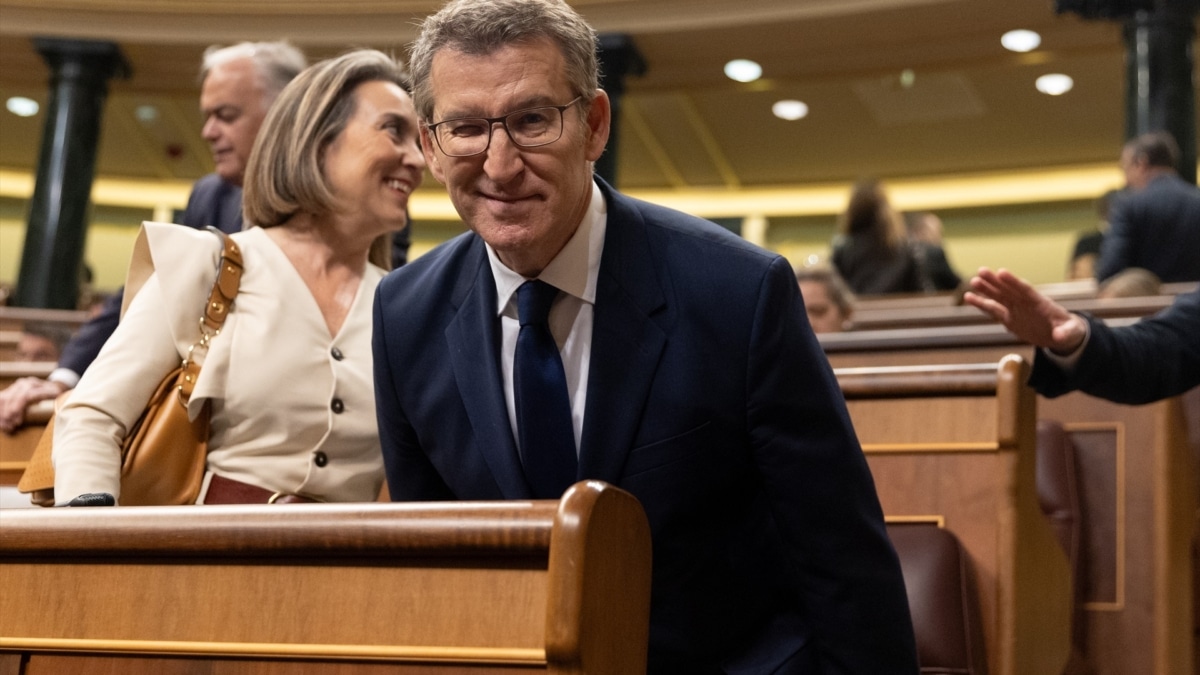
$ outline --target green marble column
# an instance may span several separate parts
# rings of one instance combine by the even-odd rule
[[[1132,138],[1146,132],[1165,130],[1174,136],[1181,150],[1180,175],[1191,182],[1196,182],[1196,116],[1193,77],[1192,43],[1195,37],[1194,13],[1196,3],[1192,0],[1161,0],[1152,11],[1139,11],[1126,21],[1124,34],[1127,47],[1126,112],[1126,138]]]
[[[116,43],[72,39],[34,38],[34,46],[51,69],[49,93],[34,192],[30,205],[21,264],[12,304],[19,306],[70,309],[76,306],[87,223],[87,212],[93,180],[101,120],[109,79],[115,76],[128,77],[129,68]]]
[[[620,114],[626,75],[643,75],[646,66],[642,56],[627,34],[601,34],[599,38],[600,46],[598,54],[601,72],[601,88],[605,90],[611,100],[612,118],[610,135],[605,151],[595,163],[595,173],[610,184],[617,188],[617,155],[620,127]]]

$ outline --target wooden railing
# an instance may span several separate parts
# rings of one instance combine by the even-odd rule
[[[209,662],[213,672],[235,672],[274,673],[529,673],[623,675],[644,672],[649,621],[650,535],[643,511],[632,495],[600,482],[582,482],[557,501],[327,505],[74,508],[5,511],[0,521],[0,672],[26,658],[24,673],[107,672],[165,675],[194,673],[197,659]]]

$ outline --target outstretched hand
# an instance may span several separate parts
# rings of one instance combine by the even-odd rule
[[[1028,283],[1004,269],[993,272],[985,266],[970,281],[970,290],[964,296],[964,302],[978,308],[1002,323],[1010,332],[1023,341],[1064,355],[1076,350],[1086,337],[1088,328],[1085,320],[1037,291]]]

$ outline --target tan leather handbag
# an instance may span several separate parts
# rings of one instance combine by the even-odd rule
[[[187,405],[201,368],[192,356],[207,351],[209,341],[219,333],[230,306],[237,294],[243,269],[243,259],[237,244],[216,228],[208,228],[223,239],[223,250],[217,277],[200,319],[201,337],[189,350],[181,365],[168,373],[149,400],[141,416],[128,433],[122,445],[121,505],[173,505],[194,503],[199,493],[205,468],[211,411],[207,402],[195,420],[188,420]],[[19,492],[30,494],[32,503],[42,506],[54,506],[54,471],[51,459],[55,420],[52,416],[18,484]],[[56,400],[56,412],[70,394],[68,390]]]

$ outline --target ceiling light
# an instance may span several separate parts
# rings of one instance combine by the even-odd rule
[[[1057,96],[1065,93],[1069,91],[1073,88],[1073,79],[1067,75],[1063,74],[1047,74],[1040,77],[1036,80],[1036,86],[1037,90],[1048,95]]]
[[[147,124],[152,123],[158,119],[159,115],[158,109],[152,105],[140,105],[135,110],[135,117],[141,122]]]
[[[6,108],[13,114],[23,117],[31,117],[37,114],[39,110],[39,104],[34,100],[24,97],[12,97],[6,100]]]
[[[753,61],[744,59],[736,59],[725,64],[724,71],[729,78],[739,82],[752,82],[760,78],[762,74],[762,67],[757,63]]]
[[[1001,43],[1006,49],[1016,52],[1028,52],[1037,48],[1041,43],[1041,38],[1039,34],[1033,31],[1021,29],[1006,32],[1001,39]]]
[[[809,109],[808,105],[803,102],[796,100],[780,100],[773,104],[772,109],[773,114],[777,117],[784,120],[791,121],[802,119],[808,115]]]

